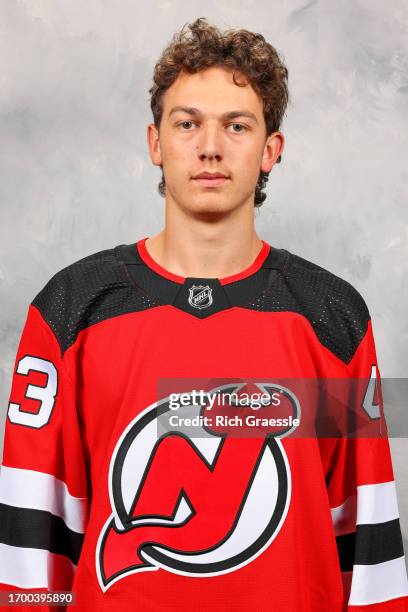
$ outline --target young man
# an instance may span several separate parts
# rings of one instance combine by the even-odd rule
[[[159,192],[165,195],[165,227],[159,234],[92,254],[56,273],[31,303],[18,349],[8,411],[0,486],[0,578],[3,590],[73,590],[78,610],[254,610],[300,612],[407,610],[408,592],[394,478],[386,432],[379,436],[295,436],[294,419],[286,430],[261,429],[248,433],[257,413],[254,403],[246,411],[232,402],[216,411],[224,425],[215,428],[207,406],[194,403],[193,390],[232,390],[240,400],[244,389],[260,389],[283,400],[281,412],[307,421],[316,407],[303,401],[298,381],[335,378],[364,381],[364,403],[357,402],[356,422],[383,422],[379,375],[370,316],[363,298],[350,284],[317,265],[261,239],[254,230],[254,208],[264,201],[263,187],[285,144],[279,128],[287,103],[287,71],[274,49],[260,35],[241,30],[221,32],[200,19],[172,40],[157,64],[151,93],[154,124],[147,126],[151,161],[164,169]],[[246,414],[248,427],[235,432],[230,417]],[[182,390],[185,400],[174,409],[172,392]]]

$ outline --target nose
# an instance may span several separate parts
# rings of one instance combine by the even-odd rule
[[[216,158],[214,159],[218,160],[222,159],[222,147],[220,138],[216,127],[211,128],[209,127],[203,127],[200,136],[199,141],[197,144],[197,152],[200,160],[211,159]]]

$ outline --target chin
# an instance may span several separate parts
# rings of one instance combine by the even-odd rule
[[[225,211],[231,210],[235,208],[230,198],[220,197],[213,194],[207,196],[197,197],[193,198],[188,204],[188,208],[193,211],[205,211],[209,212],[212,211],[216,212]]]
[[[192,206],[190,205],[188,208],[189,213],[195,218],[210,221],[216,221],[226,216],[233,211],[235,207],[230,205],[225,205],[212,203],[204,204],[201,203],[200,205]]]

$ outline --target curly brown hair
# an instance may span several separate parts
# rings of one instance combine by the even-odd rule
[[[235,80],[235,71],[244,75],[263,101],[263,110],[266,127],[266,138],[279,129],[289,101],[288,83],[288,71],[277,51],[261,34],[242,29],[228,29],[223,32],[217,27],[209,24],[205,17],[200,17],[190,24],[185,24],[180,31],[174,34],[172,39],[155,65],[153,77],[154,84],[149,90],[151,97],[151,107],[155,126],[159,131],[163,110],[162,103],[164,94],[177,78],[181,71],[195,73],[213,66],[220,66],[233,72],[233,82],[239,86],[246,86]],[[263,192],[270,174],[260,171],[255,191],[254,206],[259,208],[267,197]],[[165,196],[165,180],[162,167],[162,178],[158,188],[160,195]],[[280,155],[276,162],[282,161]]]

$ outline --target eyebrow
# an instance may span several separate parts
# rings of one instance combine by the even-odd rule
[[[255,114],[249,111],[243,110],[236,110],[223,113],[220,117],[221,120],[226,120],[233,119],[239,117],[246,117],[251,119],[258,123],[257,118]],[[202,112],[198,108],[178,105],[173,107],[169,113],[169,118],[173,114],[177,112],[183,112],[190,115],[198,117],[202,117]]]

